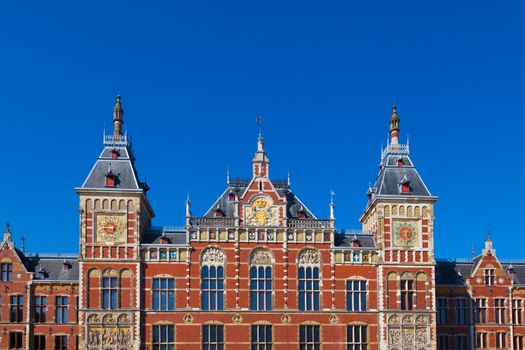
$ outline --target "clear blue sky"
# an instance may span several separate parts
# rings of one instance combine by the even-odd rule
[[[202,214],[224,190],[227,166],[234,177],[250,177],[250,162],[256,147],[256,114],[264,117],[266,148],[270,157],[272,178],[285,178],[290,167],[293,189],[318,217],[327,217],[330,189],[336,193],[336,215],[339,228],[360,228],[358,218],[366,204],[365,191],[377,175],[380,146],[386,140],[391,104],[396,101],[401,121],[401,140],[409,133],[413,160],[432,193],[439,196],[436,211],[436,253],[438,257],[470,257],[472,241],[479,251],[489,228],[500,258],[525,258],[521,245],[525,231],[522,224],[524,191],[523,136],[525,129],[525,6],[522,1],[435,1],[312,2],[298,1],[146,1],[41,2],[4,1],[0,6],[0,60],[1,180],[0,222],[10,221],[16,242],[25,235],[27,251],[56,252],[78,252],[78,200],[73,188],[81,185],[101,149],[103,127],[110,127],[115,95],[122,94],[126,125],[133,138],[139,172],[151,186],[149,197],[156,212],[155,224],[183,225],[185,196],[191,193],[194,215]]]

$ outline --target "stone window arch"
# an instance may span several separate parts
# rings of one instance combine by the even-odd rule
[[[224,291],[226,255],[222,250],[216,247],[208,247],[201,253],[201,308],[204,310],[224,310]]]
[[[272,310],[273,273],[273,268],[275,261],[274,257],[270,250],[265,248],[255,248],[250,255],[250,277],[249,281],[250,285],[250,310]]]
[[[321,280],[320,275],[321,255],[318,250],[311,248],[305,248],[299,253],[297,258],[298,274],[298,306],[301,311],[316,311],[320,310],[320,282]]]

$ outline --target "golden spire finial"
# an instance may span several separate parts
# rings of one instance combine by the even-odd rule
[[[122,136],[122,131],[123,119],[124,111],[121,105],[121,99],[120,95],[118,95],[117,94],[116,101],[113,112],[114,132],[114,136]]]
[[[392,112],[390,120],[390,124],[391,142],[393,144],[397,144],[399,143],[398,139],[399,129],[399,122],[400,122],[399,118],[397,114],[397,108],[395,104],[394,104],[392,108]]]

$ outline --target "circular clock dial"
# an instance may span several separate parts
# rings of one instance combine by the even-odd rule
[[[118,216],[103,216],[99,218],[97,228],[97,241],[113,242],[120,241],[122,237],[122,229],[123,225],[122,222],[122,218]]]
[[[416,226],[412,223],[401,223],[396,226],[395,233],[395,241],[397,245],[402,246],[413,246],[417,241],[417,231]]]

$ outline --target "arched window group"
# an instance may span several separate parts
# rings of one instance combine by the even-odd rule
[[[396,272],[390,272],[387,276],[386,284],[387,306],[390,309],[410,310],[419,309],[423,309],[427,307],[429,291],[427,286],[428,278],[427,274],[421,271],[417,273],[407,272],[399,274]]]
[[[272,285],[273,273],[272,269],[273,263],[273,257],[269,251],[265,249],[257,249],[252,253],[250,261],[250,310],[272,310]]]
[[[319,252],[313,249],[305,249],[298,255],[298,306],[300,311],[318,311],[320,308],[320,264],[321,260]]]
[[[211,247],[203,251],[201,258],[201,308],[204,310],[224,310],[224,276],[225,254],[219,248]]]

